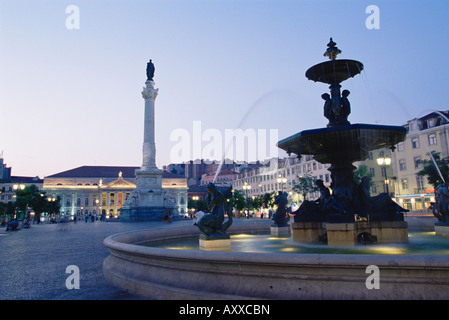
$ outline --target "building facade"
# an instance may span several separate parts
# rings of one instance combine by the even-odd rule
[[[60,197],[61,201],[61,214],[71,216],[84,217],[88,214],[110,218],[116,218],[120,216],[121,208],[129,198],[132,192],[136,187],[136,182],[135,171],[138,167],[94,166],[84,166],[52,175],[44,178],[43,189],[45,190],[48,197],[55,198]],[[162,186],[165,192],[165,197],[170,198],[174,203],[175,213],[182,215],[187,213],[187,184],[186,179],[177,175],[163,171]]]
[[[2,156],[0,158],[0,202],[5,203],[12,202],[13,204],[16,200],[16,191],[21,189],[22,190],[27,187],[34,185],[41,191],[43,187],[43,180],[38,177],[20,176],[11,176],[12,168],[7,166]]]
[[[431,160],[430,152],[435,152],[440,153],[440,157],[444,158],[449,156],[449,123],[448,119],[449,115],[449,110],[432,112],[422,117],[410,120],[404,125],[407,130],[406,140],[398,144],[396,150],[393,154],[393,160],[396,168],[395,172],[396,178],[396,197],[400,205],[409,210],[424,211],[435,201],[434,186],[430,185],[425,177],[417,174],[423,167],[419,160]]]

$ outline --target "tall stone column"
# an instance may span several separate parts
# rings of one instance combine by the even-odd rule
[[[155,100],[158,94],[159,89],[155,89],[154,86],[155,82],[151,80],[147,80],[145,84],[146,86],[143,88],[142,95],[145,101],[144,124],[143,156],[141,171],[149,171],[157,169],[156,164],[156,158],[155,135]]]

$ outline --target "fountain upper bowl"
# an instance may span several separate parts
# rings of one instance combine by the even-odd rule
[[[364,67],[362,63],[358,61],[354,60],[340,59],[336,59],[317,64],[313,66],[307,70],[305,76],[310,80],[317,82],[321,82],[329,84],[335,83],[339,83],[358,74],[362,71]]]
[[[293,153],[299,155],[313,155],[315,160],[321,163],[335,163],[362,161],[368,158],[368,152],[377,149],[387,147],[394,147],[394,145],[404,140],[406,133],[406,129],[401,126],[394,126],[363,124],[351,124],[347,125],[307,130],[302,131],[278,142],[277,146],[289,153]]]

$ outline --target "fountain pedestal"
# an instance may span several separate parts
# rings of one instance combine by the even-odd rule
[[[230,236],[228,235],[217,236],[215,235],[213,236],[201,234],[199,237],[199,246],[200,250],[207,251],[231,251],[231,243]]]
[[[436,223],[435,226],[435,231],[436,235],[442,236],[449,237],[449,225],[438,225],[438,223]]]
[[[293,241],[301,242],[316,243],[321,242],[324,235],[325,235],[326,231],[325,227],[325,223],[321,222],[294,222],[292,225],[292,235]]]
[[[377,236],[377,243],[408,243],[408,225],[406,221],[371,221],[370,224],[371,234]]]
[[[271,236],[276,237],[290,236],[291,232],[290,231],[290,226],[288,225],[286,226],[281,226],[283,227],[275,226],[270,226]]]
[[[327,223],[326,226],[328,245],[333,246],[354,246],[357,242],[357,231],[354,223]]]

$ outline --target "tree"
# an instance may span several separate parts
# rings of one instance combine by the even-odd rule
[[[358,185],[361,183],[362,177],[367,176],[371,178],[373,177],[373,175],[369,170],[368,166],[364,165],[360,165],[354,172],[354,179],[357,185]],[[373,184],[372,180],[371,183],[372,184]]]
[[[418,163],[423,165],[423,167],[417,174],[417,175],[426,177],[428,182],[433,185],[435,190],[440,183],[449,182],[449,157],[441,159],[440,157],[440,153],[435,152],[431,152],[429,155],[431,159],[429,160],[419,160]]]
[[[188,202],[188,209],[194,209],[197,211],[207,211],[207,206],[205,201],[201,200],[197,200],[189,199]]]
[[[262,197],[262,202],[264,207],[267,208],[272,207],[274,203],[275,196],[275,192],[270,192],[272,193],[265,193]]]
[[[4,215],[13,216],[15,212],[15,205],[10,201],[7,203],[0,202],[0,215]]]
[[[45,211],[49,213],[49,214],[53,214],[55,215],[60,212],[61,204],[61,200],[60,196],[55,197],[57,198],[47,198],[48,202]]]
[[[44,191],[40,191],[36,185],[30,185],[21,190],[16,190],[16,199],[15,206],[18,210],[23,212],[23,215],[26,215],[28,209],[32,208],[35,214],[34,220],[40,222],[41,213],[48,211],[49,207],[49,202],[46,195]],[[60,199],[58,199],[58,203],[52,205],[54,206],[58,205]],[[58,209],[59,212],[60,205]]]
[[[263,206],[263,197],[261,196],[256,196],[252,201],[252,205],[253,209],[258,210]]]
[[[229,202],[231,206],[240,211],[241,210],[246,207],[246,201],[242,191],[238,190],[234,190],[234,193],[232,199],[231,197]]]
[[[312,177],[308,174],[304,175],[306,176],[299,176],[298,179],[298,183],[292,187],[294,191],[303,195],[303,199],[306,200],[307,194],[313,192],[317,191],[320,189],[315,185],[314,181],[313,177]]]

